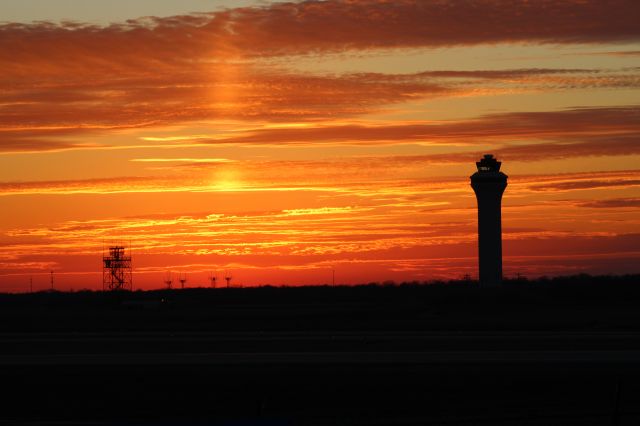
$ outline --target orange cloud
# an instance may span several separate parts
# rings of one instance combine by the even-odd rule
[[[365,73],[334,75],[314,75],[276,69],[260,58],[265,55],[274,55],[388,47],[487,42],[500,40],[482,39],[481,34],[494,34],[499,38],[504,25],[514,25],[502,41],[519,41],[517,20],[544,18],[545,32],[536,38],[533,25],[524,34],[538,41],[553,39],[548,13],[563,22],[557,37],[569,30],[563,41],[580,41],[578,34],[597,36],[599,26],[612,24],[603,20],[615,8],[593,1],[579,4],[529,3],[514,6],[513,2],[489,1],[479,5],[408,2],[356,2],[329,1],[276,4],[270,7],[236,9],[210,14],[164,18],[150,18],[104,27],[64,23],[9,24],[0,26],[0,79],[4,82],[0,100],[0,149],[5,152],[72,148],[78,145],[63,138],[72,134],[226,119],[284,121],[317,121],[381,111],[390,105],[440,96],[480,95],[519,91],[564,90],[579,88],[638,88],[640,83],[637,69],[613,70],[555,69],[487,70],[464,71],[448,70],[406,74]],[[458,39],[464,32],[451,30],[465,13],[488,18],[476,20],[483,26],[500,15],[506,20],[490,32],[480,31],[477,41]],[[620,23],[610,28],[619,38],[636,35]],[[349,27],[353,39],[344,34],[342,45],[335,36]],[[310,29],[322,24],[331,29],[315,32]],[[572,22],[581,14],[585,15],[579,25]],[[432,32],[441,26],[448,30]]]
[[[547,159],[640,154],[640,109],[636,106],[623,107],[583,108],[544,112],[519,112],[494,114],[468,120],[432,123],[410,123],[383,125],[338,125],[310,126],[299,128],[254,130],[242,136],[222,138],[210,142],[217,144],[228,143],[274,144],[297,143],[313,144],[330,142],[365,143],[424,143],[461,145],[494,144],[493,152],[505,160],[532,161]],[[383,161],[406,164],[413,163],[457,163],[474,161],[484,153],[478,151],[391,157]],[[373,163],[375,159],[359,159]],[[512,140],[518,140],[518,145],[512,145]]]
[[[551,191],[555,192],[562,191],[567,191],[593,189],[616,187],[635,187],[640,186],[640,179],[609,179],[605,180],[593,179],[586,179],[582,180],[558,182],[554,183],[547,183],[539,185],[535,185],[530,188],[536,191]]]
[[[220,80],[216,78],[220,64],[184,64],[188,71],[171,70],[164,74],[161,70],[149,77],[147,67],[137,70],[139,75],[127,77],[117,73],[95,79],[72,74],[51,79],[43,75],[38,63],[25,62],[25,71],[17,77],[0,68],[0,76],[13,83],[0,95],[0,132],[23,132],[13,137],[25,138],[34,133],[62,135],[71,131],[100,131],[181,123],[196,120],[228,119],[295,120],[313,120],[356,115],[379,110],[387,105],[432,97],[479,93],[483,94],[504,91],[507,84],[512,85],[514,90],[551,90],[596,87],[640,87],[640,76],[636,73],[602,73],[596,70],[551,70],[453,71],[429,72],[405,75],[366,74],[324,75],[301,75],[284,71],[276,72],[248,63],[238,75]],[[104,58],[116,62],[122,58]]]
[[[416,47],[429,47],[507,42],[586,43],[632,40],[640,39],[636,18],[640,10],[635,0],[614,0],[606,3],[596,0],[537,1],[484,0],[473,2],[423,2],[412,0],[387,1],[383,0],[329,0],[276,3],[268,6],[238,8],[206,14],[198,14],[165,18],[144,18],[106,27],[67,23],[60,24],[40,23],[30,25],[7,24],[0,27],[0,50],[4,57],[13,56],[17,63],[11,67],[19,70],[24,58],[35,53],[34,46],[38,46],[42,65],[50,69],[64,55],[68,57],[85,56],[113,71],[112,64],[103,62],[103,56],[124,58],[116,70],[127,72],[127,67],[121,64],[144,64],[159,67],[171,67],[178,63],[213,54],[220,56],[235,54],[254,56],[302,54],[353,49]],[[73,70],[76,63],[66,65]]]
[[[640,207],[640,198],[615,198],[613,199],[597,200],[589,202],[582,203],[581,206],[591,208],[636,208]]]

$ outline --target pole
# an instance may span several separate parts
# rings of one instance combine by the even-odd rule
[[[130,260],[129,264],[130,272],[129,270],[130,277],[129,275],[130,283],[130,289],[133,293],[134,288],[133,285],[133,265],[132,246],[132,241],[130,237],[129,242],[129,256],[128,256]]]
[[[105,254],[105,242],[103,237],[102,242],[102,290],[104,293],[105,289],[105,260],[104,262]]]

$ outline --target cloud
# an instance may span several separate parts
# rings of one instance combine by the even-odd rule
[[[590,144],[583,139],[602,137],[618,138],[621,145],[634,152],[635,141],[640,130],[640,106],[623,107],[579,108],[558,111],[536,112],[517,112],[486,115],[475,119],[448,122],[426,123],[413,122],[389,125],[360,125],[356,124],[342,125],[310,126],[299,128],[257,130],[243,136],[216,139],[213,143],[269,143],[338,142],[343,141],[356,143],[363,142],[386,142],[402,143],[406,142],[461,143],[469,144],[479,141],[505,142],[510,140],[528,138],[539,139],[572,139],[568,142],[578,145],[572,147],[568,143],[567,150],[580,149],[580,143]],[[518,148],[505,148],[505,154],[516,153],[520,149],[524,151],[533,151],[536,147]],[[590,145],[596,145],[598,141],[592,141]],[[594,151],[596,146],[591,146],[590,150]],[[615,147],[611,147],[611,152],[615,152]],[[446,160],[447,156],[442,156],[442,160]],[[476,153],[470,154],[475,157]]]
[[[229,159],[223,158],[137,158],[129,160],[132,162],[149,163],[178,163],[201,164],[212,164],[229,163],[234,161]]]
[[[0,196],[5,195],[30,194],[62,194],[85,193],[101,193],[126,192],[133,190],[140,192],[149,191],[156,189],[160,186],[161,178],[149,177],[137,177],[132,176],[128,177],[62,180],[52,181],[14,182],[0,182]],[[166,185],[169,182],[164,181]]]
[[[640,12],[640,7],[635,0],[615,0],[604,2],[598,0],[530,1],[520,0],[438,1],[426,2],[411,0],[339,0],[311,1],[277,3],[262,7],[245,7],[210,13],[160,18],[149,17],[103,27],[68,22],[64,23],[7,24],[0,27],[0,58],[14,55],[17,62],[13,67],[19,69],[24,56],[40,53],[43,66],[52,67],[51,59],[87,56],[111,72],[113,64],[104,61],[102,57],[122,57],[118,70],[127,71],[125,64],[145,64],[149,66],[170,67],[178,63],[215,55],[269,56],[341,51],[352,49],[434,47],[509,42],[574,43],[590,43],[633,40],[640,39],[636,18]],[[75,64],[70,61],[69,66],[73,71]]]
[[[526,144],[510,146],[502,140],[495,141],[500,145],[488,150],[502,161],[510,161],[528,162],[586,157],[640,155],[640,134],[606,137],[563,138],[558,136],[556,142],[537,142]],[[407,167],[413,165],[425,166],[431,164],[471,164],[486,154],[487,149],[480,151],[453,152],[442,154],[392,156],[384,158],[369,158],[372,165],[379,161],[394,165]],[[362,162],[366,162],[367,158],[361,158]],[[483,142],[492,142],[488,138]]]
[[[95,143],[73,141],[73,137],[78,130],[61,128],[40,128],[36,129],[29,127],[17,126],[18,123],[8,123],[8,129],[3,129],[0,124],[0,153],[15,152],[59,151],[63,150],[100,147]],[[95,133],[95,130],[84,130],[85,134]],[[2,106],[0,107],[0,116],[3,112]]]
[[[455,1],[426,2],[411,0],[389,1],[353,1],[332,0],[321,2],[279,3],[267,8],[249,8],[230,10],[224,18],[232,44],[244,51],[252,50],[266,54],[302,53],[332,50],[410,47],[434,47],[485,43],[518,42],[586,43],[638,39],[640,34],[635,17],[640,13],[640,6],[634,0],[619,0],[605,3],[595,0],[538,1],[534,2],[505,0]]]
[[[597,52],[579,53],[569,54],[572,55],[578,55],[595,56],[597,55],[602,56],[625,57],[633,57],[640,56],[640,50],[634,50],[630,51],[605,51]]]
[[[313,200],[317,197],[328,199],[347,197],[350,202],[377,203],[404,208],[409,207],[432,211],[436,208],[459,209],[457,205],[449,206],[450,201],[469,191],[467,176],[449,176],[423,177],[421,173],[429,163],[434,161],[432,156],[388,156],[353,158],[340,160],[331,159],[312,161],[240,161],[232,163],[194,163],[195,171],[186,174],[174,167],[168,168],[165,176],[140,176],[94,179],[75,179],[54,181],[0,182],[0,196],[35,195],[110,194],[154,194],[187,192],[192,193],[215,193],[218,197],[225,193],[245,198],[251,192],[250,198],[261,197],[275,199],[279,193],[286,199],[292,198],[285,193],[313,194]],[[562,174],[510,175],[510,191],[543,192],[566,191],[607,187],[620,187],[637,186],[640,179],[640,171],[609,171]],[[226,183],[227,176],[238,173],[238,182]],[[480,157],[475,157],[460,162],[469,165]],[[218,172],[221,180],[211,173],[211,168]],[[297,208],[291,212],[305,212],[304,208]]]
[[[21,65],[26,69],[16,78],[0,67],[0,77],[13,82],[0,96],[0,129],[12,130],[15,126],[38,130],[44,128],[73,129],[82,131],[142,127],[210,119],[314,120],[357,115],[383,109],[388,105],[442,96],[480,95],[519,91],[560,90],[601,87],[616,88],[640,88],[640,74],[636,71],[615,71],[547,69],[452,71],[444,71],[403,74],[362,73],[335,75],[298,74],[288,71],[265,68],[253,63],[230,65],[211,63],[184,64],[185,70],[159,70],[151,76],[146,66],[129,71],[134,75],[106,74],[99,68],[100,77],[77,75],[72,72],[52,79],[43,74],[39,63],[27,61]],[[104,58],[117,63],[122,58]]]
[[[498,0],[476,2],[356,1],[331,0],[322,2],[277,3],[266,7],[240,8],[206,14],[134,20],[104,27],[71,23],[8,24],[0,26],[0,77],[4,89],[0,96],[0,131],[9,131],[17,127],[26,131],[48,128],[85,133],[89,131],[171,125],[188,122],[227,119],[281,121],[313,121],[355,116],[380,111],[391,105],[439,96],[480,95],[535,90],[563,90],[598,87],[619,88],[640,87],[639,70],[524,69],[520,70],[431,71],[405,75],[368,73],[333,75],[312,75],[274,68],[264,57],[385,48],[428,47],[501,42],[600,42],[640,38],[633,14],[638,2],[621,0],[605,5],[597,0],[521,2]],[[39,145],[23,136],[23,143],[4,144],[13,151],[37,150]]]
[[[57,151],[61,150],[81,148],[87,146],[75,143],[69,143],[47,140],[43,140],[28,138],[21,138],[2,138],[0,142],[0,152],[28,152],[51,151]]]
[[[301,75],[255,69],[248,65],[240,71],[229,71],[229,75],[220,78],[214,65],[201,70],[202,75],[192,76],[165,74],[143,77],[148,71],[144,69],[138,70],[142,76],[128,79],[116,74],[109,81],[95,82],[90,78],[72,75],[58,78],[46,83],[46,87],[35,90],[31,87],[41,78],[36,65],[32,64],[34,68],[25,74],[26,86],[12,85],[0,94],[0,131],[14,132],[21,129],[22,133],[48,131],[54,135],[72,132],[80,133],[177,124],[188,122],[225,119],[282,121],[287,120],[305,121],[357,115],[382,109],[384,105],[443,95],[457,90],[422,77],[394,79],[360,75],[326,76]],[[66,96],[70,92],[76,92],[75,96]],[[0,79],[4,72],[0,67]],[[185,65],[190,68],[199,66]]]
[[[614,199],[609,199],[599,200],[583,203],[579,205],[583,207],[594,208],[636,208],[640,207],[640,198],[616,198]]]
[[[535,191],[552,191],[554,192],[563,191],[584,190],[597,189],[619,187],[635,187],[640,186],[640,179],[609,179],[607,180],[593,179],[591,180],[565,181],[565,182],[548,183],[540,185],[532,185],[530,188]]]
[[[439,96],[482,94],[504,91],[508,84],[515,90],[533,90],[591,86],[622,87],[640,87],[640,77],[632,73],[601,72],[597,70],[532,69],[491,71],[444,71],[403,74],[362,73],[337,75],[306,75],[258,67],[254,64],[230,65],[211,63],[184,64],[185,70],[161,70],[149,76],[147,66],[129,69],[130,76],[117,72],[106,74],[99,68],[100,77],[71,73],[51,78],[44,74],[39,63],[26,61],[22,66],[25,70],[17,77],[0,68],[0,75],[13,82],[0,96],[0,130],[81,132],[165,125],[197,120],[225,119],[312,120],[349,116],[380,110],[388,105]],[[103,58],[110,62],[118,62],[122,58]]]

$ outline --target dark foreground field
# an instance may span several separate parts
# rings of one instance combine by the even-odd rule
[[[511,282],[501,289],[479,289],[473,284],[239,289],[138,292],[126,294],[76,293],[46,293],[0,296],[0,381],[3,390],[0,418],[4,424],[191,425],[630,425],[640,424],[640,277],[579,277],[551,281]]]

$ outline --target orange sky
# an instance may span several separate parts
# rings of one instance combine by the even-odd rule
[[[483,153],[495,153],[510,178],[503,204],[504,267],[506,276],[640,272],[640,3],[634,0],[516,1],[302,1],[235,8],[221,0],[208,12],[195,0],[182,10],[167,9],[167,2],[149,3],[146,12],[114,22],[100,22],[64,6],[44,22],[42,12],[0,25],[0,291],[28,291],[31,276],[36,290],[47,288],[52,269],[59,289],[101,288],[101,254],[103,242],[126,241],[134,246],[135,288],[158,288],[168,271],[187,274],[190,286],[204,285],[212,272],[231,271],[237,285],[330,284],[334,269],[337,283],[441,279],[477,275],[475,199],[468,180]]]

